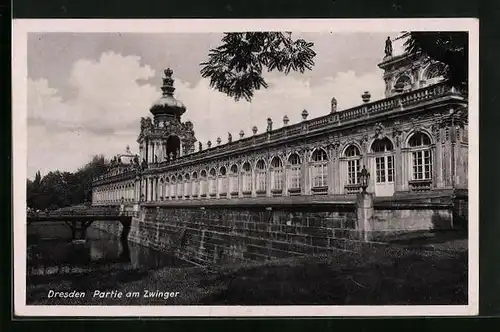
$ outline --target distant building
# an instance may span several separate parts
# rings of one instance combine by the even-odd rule
[[[424,195],[438,191],[451,194],[456,189],[467,189],[468,177],[468,108],[466,95],[447,85],[442,76],[444,65],[421,56],[400,55],[394,57],[386,48],[386,55],[379,67],[384,71],[385,99],[371,102],[369,90],[360,96],[362,102],[359,106],[337,111],[337,101],[333,97],[330,110],[325,104],[325,116],[309,119],[307,110],[300,110],[303,119],[300,123],[290,124],[286,115],[279,126],[269,118],[266,131],[260,134],[256,125],[247,137],[242,130],[235,139],[229,134],[225,143],[219,137],[216,142],[203,144],[196,140],[193,123],[181,121],[186,108],[175,96],[171,69],[165,70],[161,98],[150,107],[153,118],[141,118],[138,141],[139,154],[118,155],[109,166],[109,172],[93,181],[93,205],[106,205],[131,204],[143,201],[222,199],[302,195],[356,195],[360,190],[358,174],[364,164],[371,174],[368,190],[378,196],[409,195]]]

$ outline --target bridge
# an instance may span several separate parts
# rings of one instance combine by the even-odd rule
[[[122,225],[121,239],[126,240],[130,231],[132,218],[135,214],[135,212],[125,211],[120,211],[117,209],[101,208],[87,207],[85,208],[80,207],[76,208],[66,208],[49,212],[32,212],[27,214],[27,225],[40,222],[64,222],[67,226],[71,228],[73,240],[81,240],[85,239],[86,230],[95,220],[104,221],[119,221]]]

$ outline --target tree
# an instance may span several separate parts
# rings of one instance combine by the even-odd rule
[[[443,75],[452,85],[461,88],[467,88],[468,78],[468,32],[436,32],[420,31],[418,32],[403,32],[397,39],[405,38],[404,47],[405,45],[405,51],[411,54],[423,54],[434,60],[445,64]]]
[[[92,180],[106,171],[106,161],[103,155],[95,155],[89,163],[79,169],[75,172],[60,172],[58,171],[50,172],[41,179],[40,171],[36,173],[34,181],[27,179],[27,204],[31,207],[42,210],[59,208],[81,204],[91,200],[92,188]]]
[[[35,179],[32,181],[28,179],[27,180],[27,206],[35,208],[39,208],[36,204],[39,194],[40,196],[41,184],[41,175],[39,170],[35,175]]]
[[[255,91],[268,86],[262,75],[263,67],[267,68],[269,72],[277,70],[286,74],[293,70],[303,73],[306,69],[311,70],[314,65],[314,58],[316,54],[312,48],[313,44],[302,39],[292,40],[291,33],[273,32],[248,32],[244,33],[225,33],[220,46],[210,51],[208,61],[201,63],[201,75],[205,78],[210,78],[210,86],[223,93],[233,98],[237,101],[243,98],[250,102]]]

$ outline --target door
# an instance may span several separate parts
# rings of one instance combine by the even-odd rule
[[[375,176],[375,196],[392,196],[394,193],[394,182],[395,178],[394,173],[394,157],[391,155],[387,155],[383,156],[375,157],[375,168],[374,172]]]

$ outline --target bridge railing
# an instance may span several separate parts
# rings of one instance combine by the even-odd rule
[[[121,211],[118,209],[94,209],[90,210],[80,209],[68,209],[61,211],[52,211],[28,212],[26,217],[53,217],[76,216],[94,216],[98,217],[113,216],[135,216],[137,212],[133,211]]]

